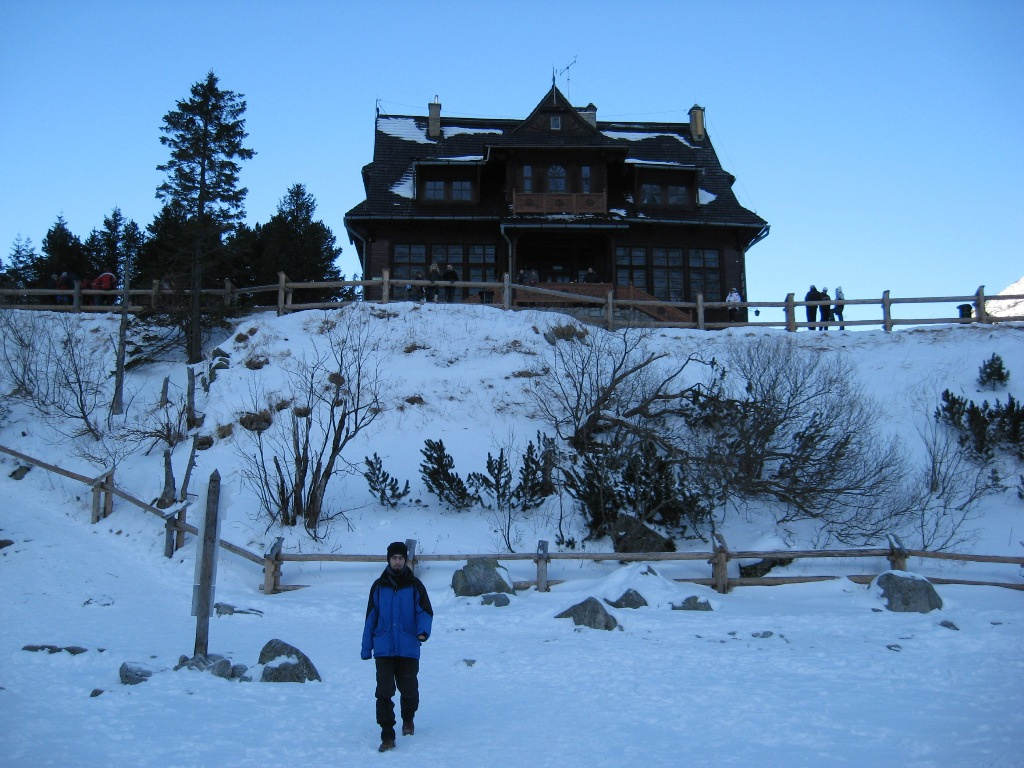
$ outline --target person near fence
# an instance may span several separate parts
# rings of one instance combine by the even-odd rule
[[[599,275],[595,271],[592,267],[587,269],[582,282],[587,283],[596,284],[601,282]]]
[[[813,305],[805,306],[808,325],[809,330],[816,330],[815,321],[817,314],[817,307]],[[815,285],[811,285],[809,290],[805,295],[804,301],[809,302],[820,301],[821,295]]]
[[[92,287],[97,290],[112,291],[117,287],[117,279],[113,272],[107,270],[95,278],[92,282]],[[110,295],[108,296],[94,296],[96,305],[114,305],[115,296]]]
[[[827,332],[829,324],[832,320],[832,312],[831,303],[820,305],[819,310],[820,319],[819,330]],[[831,298],[827,287],[823,287],[820,292],[820,300],[824,301],[831,302]]]
[[[442,276],[440,269],[436,262],[431,264],[428,270],[427,277],[431,285],[427,286],[427,301],[432,303],[437,301],[439,289],[436,283],[441,280]]]
[[[728,309],[729,322],[731,323],[736,321],[738,312],[738,303],[742,301],[742,299],[739,293],[734,286],[730,291],[726,298]]]
[[[66,270],[59,275],[55,284],[55,288],[60,291],[65,291],[73,289],[73,280],[70,274]],[[55,300],[59,304],[71,304],[71,298],[66,295],[58,295]]]
[[[840,323],[839,330],[845,330],[845,325],[842,324],[844,320],[843,314],[845,302],[845,297],[841,286],[837,286],[836,289],[834,298],[835,302],[833,306],[833,314],[835,319]]]
[[[455,288],[454,283],[459,279],[459,275],[451,264],[448,264],[441,278],[447,282],[444,288],[445,303],[453,303],[455,296]]]
[[[426,589],[407,564],[408,548],[404,542],[392,542],[387,549],[387,565],[370,590],[362,638],[361,657],[364,661],[374,657],[376,668],[376,720],[381,729],[381,753],[395,748],[396,724],[393,697],[397,688],[400,694],[400,708],[403,735],[414,735],[414,719],[419,703],[418,679],[420,647],[430,637],[433,611]]]

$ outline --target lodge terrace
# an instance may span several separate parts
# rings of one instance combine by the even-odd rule
[[[436,96],[425,117],[376,114],[374,158],[362,171],[366,199],[345,214],[345,226],[367,279],[380,279],[386,271],[396,283],[428,276],[431,263],[443,271],[450,264],[463,282],[491,282],[511,274],[517,282],[565,291],[612,292],[628,299],[721,302],[733,286],[746,298],[745,252],[769,233],[768,223],[739,204],[731,188],[736,178],[723,170],[705,128],[703,107],[692,106],[688,123],[599,122],[595,105],[573,107],[554,84],[524,120],[443,117]],[[479,301],[476,290],[459,288],[459,300]]]

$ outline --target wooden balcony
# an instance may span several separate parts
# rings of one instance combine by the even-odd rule
[[[605,193],[523,193],[513,192],[513,213],[520,214],[607,214],[607,198]]]

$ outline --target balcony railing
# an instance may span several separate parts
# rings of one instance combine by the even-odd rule
[[[513,192],[513,212],[517,214],[607,214],[607,199],[605,193],[523,193]]]

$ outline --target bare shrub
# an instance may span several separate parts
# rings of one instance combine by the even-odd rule
[[[367,315],[350,309],[325,313],[308,331],[321,335],[314,352],[293,362],[288,374],[292,409],[282,418],[275,419],[267,429],[247,433],[248,448],[238,447],[243,456],[245,481],[255,490],[270,521],[291,527],[301,523],[312,537],[319,538],[323,525],[344,512],[328,510],[327,491],[331,479],[342,472],[353,473],[359,470],[344,459],[343,452],[358,434],[371,426],[383,410],[382,397],[384,385],[375,356],[377,344]],[[251,412],[268,411],[253,392]]]

